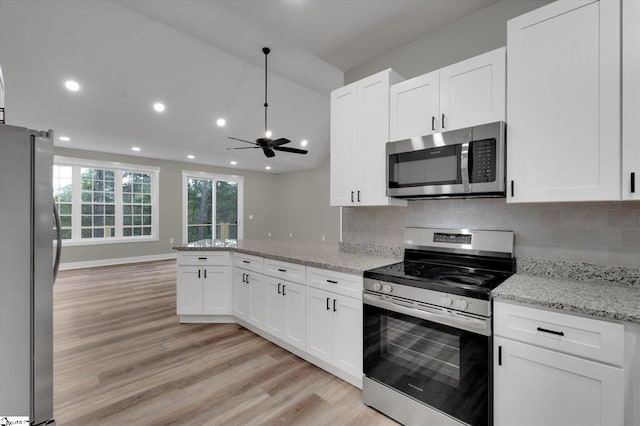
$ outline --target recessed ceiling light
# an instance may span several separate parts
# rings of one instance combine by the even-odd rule
[[[218,127],[224,127],[226,124],[226,120],[224,118],[221,118],[217,119],[216,123]]]
[[[69,142],[70,140],[70,138],[66,136],[60,136],[58,139],[61,141],[65,142]]]
[[[74,92],[79,91],[80,87],[79,83],[73,80],[66,80],[64,84],[67,90]]]
[[[160,102],[157,102],[153,104],[153,109],[157,112],[164,112],[165,110],[165,106],[164,104]]]
[[[141,148],[136,146],[134,146],[130,148],[132,149],[130,150],[137,152],[141,151]]]
[[[267,170],[271,170],[271,166],[265,166],[266,171]]]
[[[195,159],[195,156],[190,154],[186,156],[188,157],[186,158],[191,159]]]
[[[265,133],[266,138],[270,138],[272,136],[272,132],[269,130],[268,129]]]
[[[233,165],[237,165],[237,161],[233,160],[229,162],[231,163],[229,164]]]
[[[302,140],[300,143],[300,145],[304,147],[308,145],[308,141],[306,140]]]

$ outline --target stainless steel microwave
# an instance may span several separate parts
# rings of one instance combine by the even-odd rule
[[[505,139],[506,125],[503,121],[489,124],[386,143],[387,165],[387,195],[391,197],[411,199],[462,197],[505,197]]]

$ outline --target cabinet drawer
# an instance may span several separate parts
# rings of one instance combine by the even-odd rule
[[[306,267],[303,265],[279,261],[268,259],[264,259],[264,273],[271,276],[282,279],[302,284],[305,284],[306,278]]]
[[[624,328],[623,324],[588,318],[558,312],[501,302],[494,302],[494,330],[496,335],[506,337],[563,352],[615,365],[622,366],[624,361]]]
[[[263,272],[263,258],[261,257],[240,253],[234,253],[233,258],[233,265],[240,268],[261,273]]]
[[[177,264],[181,266],[230,266],[230,252],[222,251],[204,251],[202,252],[182,252],[178,254],[177,260]]]
[[[321,269],[309,267],[307,269],[307,285],[316,288],[329,291],[362,300],[363,284],[363,278],[359,276]]]

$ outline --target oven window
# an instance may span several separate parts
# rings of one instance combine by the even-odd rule
[[[440,185],[453,184],[461,183],[460,172],[459,147],[456,145],[446,147],[422,150],[404,153],[389,155],[389,186],[393,188]]]
[[[486,425],[490,423],[491,410],[489,405],[491,388],[490,375],[491,341],[488,337],[365,304],[364,309],[364,371],[365,375],[464,422],[471,425]]]
[[[448,334],[420,324],[415,324],[400,318],[386,317],[382,319],[385,323],[381,328],[381,357],[389,362],[404,366],[414,372],[419,373],[426,370],[430,371],[431,378],[439,381],[450,387],[458,387],[460,380],[460,336]]]

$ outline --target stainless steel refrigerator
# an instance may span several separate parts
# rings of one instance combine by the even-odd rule
[[[55,221],[52,194],[53,131],[44,132],[0,124],[0,419],[7,417],[28,417],[31,425],[55,424],[53,417],[53,285],[59,262],[59,243],[55,262],[53,238]]]

